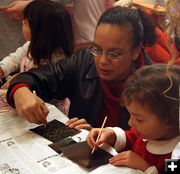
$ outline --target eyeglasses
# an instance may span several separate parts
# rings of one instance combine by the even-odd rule
[[[100,47],[93,45],[92,44],[89,48],[92,55],[96,57],[102,56],[103,52],[104,53],[106,57],[110,60],[114,61],[118,61],[122,58],[126,56],[130,51],[127,52],[123,54],[118,53],[120,52],[114,51],[103,51]]]

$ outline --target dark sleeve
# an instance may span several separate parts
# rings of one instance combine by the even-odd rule
[[[62,59],[56,63],[52,64],[44,65],[35,69],[20,74],[15,77],[12,81],[8,90],[7,94],[7,98],[9,101],[9,96],[14,86],[18,84],[25,84],[29,87],[31,91],[35,90],[38,96],[47,102],[48,101],[54,98],[57,99],[62,99],[69,96],[70,100],[73,95],[74,89],[77,88],[77,83],[79,79],[79,74],[82,74],[82,71],[86,70],[88,65],[88,60],[84,59],[89,57],[89,51],[84,50],[71,57]]]

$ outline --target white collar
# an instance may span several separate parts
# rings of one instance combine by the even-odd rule
[[[174,150],[175,146],[179,143],[177,142],[180,142],[180,135],[178,136],[177,136],[171,139],[167,140],[160,141],[152,140],[148,140],[146,148],[148,151],[149,152],[153,154],[161,155],[170,153]],[[144,141],[146,141],[145,139]]]

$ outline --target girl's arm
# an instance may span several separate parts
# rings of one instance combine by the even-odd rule
[[[131,128],[130,130],[125,131],[122,129],[118,127],[113,127],[115,128],[111,128],[115,133],[116,137],[116,141],[114,145],[114,149],[115,148],[117,152],[119,152],[126,148],[127,149],[132,149],[132,148],[138,137],[138,135],[135,130]]]
[[[4,75],[4,77],[10,74],[11,73],[16,71],[20,69],[20,66],[22,57],[27,55],[28,45],[29,47],[29,42],[26,42],[23,46],[18,48],[16,51],[17,52],[12,53],[5,57],[3,59],[0,63],[0,65],[3,71]]]

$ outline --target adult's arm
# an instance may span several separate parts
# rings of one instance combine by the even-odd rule
[[[10,105],[15,107],[17,111],[18,115],[23,117],[30,122],[36,123],[37,124],[46,123],[46,118],[48,114],[48,110],[45,104],[44,100],[48,101],[53,98],[57,98],[62,99],[67,93],[67,91],[71,91],[69,86],[73,86],[73,84],[69,77],[72,78],[72,67],[70,73],[68,70],[70,65],[68,63],[69,61],[65,62],[67,58],[58,63],[40,67],[31,71],[19,74],[12,81],[8,90],[7,95],[7,100]],[[36,95],[31,92],[36,91]]]
[[[49,64],[45,65],[43,65],[35,69],[29,70],[31,71],[24,72],[16,76],[12,81],[8,90],[7,94],[7,98],[8,102],[12,101],[13,97],[12,92],[13,91],[15,86],[19,84],[26,84],[26,86],[28,86],[31,91],[35,90],[37,95],[41,98],[46,101],[48,101],[54,98],[57,99],[62,99],[66,97],[72,98],[73,93],[72,92],[76,90],[75,87],[77,87],[78,83],[79,80],[83,78],[84,79],[87,74],[86,74],[90,69],[92,65],[94,65],[93,61],[92,56],[88,49],[86,50],[82,50],[77,53],[71,57],[68,57],[60,60],[56,63]]]
[[[9,6],[3,9],[0,9],[0,12],[5,14],[12,18],[16,19],[17,20],[22,20],[23,18],[23,11],[28,4],[32,1],[34,0],[16,0],[18,1],[13,1],[13,2],[9,4]],[[53,0],[53,1],[66,5],[64,4],[68,4],[74,1],[72,0]]]
[[[82,78],[84,79],[86,75],[87,71],[89,71],[91,65],[90,60],[93,62],[91,54],[88,50],[84,50],[71,57],[62,59],[58,63],[45,65],[30,71],[22,73],[16,76],[12,81],[8,90],[7,95],[7,100],[10,105],[16,107],[18,113],[22,115],[26,118],[26,113],[31,110],[35,107],[35,101],[32,92],[29,91],[36,91],[37,96],[43,100],[47,102],[54,98],[59,99],[63,99],[67,96],[71,100],[80,86],[81,86],[79,82]],[[18,88],[23,88],[21,87],[25,87],[29,89],[22,92],[18,92]]]
[[[51,98],[62,99],[67,96],[68,96],[69,91],[72,91],[71,87],[73,84],[74,80],[74,74],[76,74],[74,67],[76,59],[72,58],[64,58],[54,64],[49,64],[41,66],[38,68],[30,70],[31,71],[21,73],[14,78],[11,83],[7,93],[7,98],[9,103],[11,104],[13,99],[13,94],[12,94],[16,88],[19,84],[24,84],[31,90],[29,91],[36,91],[36,94],[41,98],[46,101],[53,99]],[[22,87],[21,85],[19,86]]]

